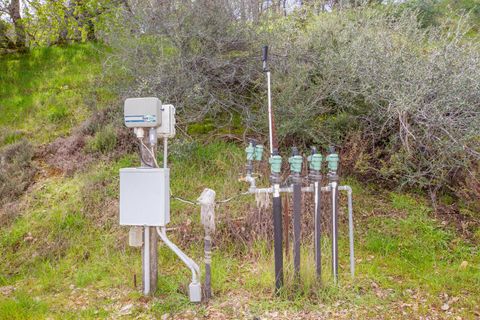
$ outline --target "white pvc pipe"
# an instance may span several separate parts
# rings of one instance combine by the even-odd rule
[[[144,244],[143,248],[144,250],[143,254],[144,266],[144,277],[143,281],[144,287],[144,295],[149,295],[150,293],[150,232],[149,234],[150,229],[147,225],[145,228],[144,226]]]
[[[167,137],[164,137],[163,140],[163,154],[164,152],[163,159],[163,168],[166,169],[167,167],[168,148],[168,141]]]
[[[250,187],[248,191],[248,193],[254,194],[259,193],[272,193],[273,191],[272,187],[268,188],[264,188]],[[284,188],[280,188],[279,191],[285,193],[285,192],[290,193],[294,192],[292,187],[286,187]],[[314,188],[312,187],[302,187],[302,192],[314,192]],[[321,187],[321,191],[324,192],[330,192],[331,190],[330,186],[324,186],[326,187]]]
[[[182,251],[172,242],[168,238],[166,234],[166,227],[157,227],[156,229],[162,241],[181,259],[183,263],[189,267],[192,273],[192,283],[198,284],[200,280],[200,269],[198,265]]]
[[[350,270],[352,278],[354,277],[355,271],[355,267],[354,246],[354,235],[353,214],[353,205],[352,196],[353,192],[351,187],[349,186],[339,186],[338,189],[347,191],[348,201],[348,210],[349,232],[349,238],[350,260]]]
[[[268,106],[269,126],[269,139],[270,151],[270,155],[273,155],[273,137],[272,118],[272,114],[271,95],[271,88],[270,81],[271,83],[270,75],[270,71],[267,71],[267,88]]]
[[[333,181],[335,182],[331,182],[331,186],[332,206],[332,269],[335,284],[338,280],[338,259],[336,249],[338,244],[337,243],[337,220],[336,212],[337,206],[336,200],[337,182]]]
[[[320,186],[318,181],[315,181],[314,184],[314,238],[314,243],[315,255],[316,269],[318,273],[320,263],[319,246],[320,244],[316,241],[318,240],[320,235],[319,234],[320,230],[318,230],[319,223],[321,218],[318,211],[319,202],[318,191],[317,191]],[[317,277],[321,275],[317,273]]]
[[[353,227],[354,229],[353,222],[353,212],[352,195],[352,191],[351,187],[347,186],[346,186],[348,197],[348,206],[349,218],[348,216],[349,222],[349,233],[350,255],[350,269],[352,278],[354,278],[355,272],[355,268],[354,247],[354,238]]]

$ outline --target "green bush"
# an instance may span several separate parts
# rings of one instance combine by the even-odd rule
[[[107,126],[97,131],[94,137],[87,141],[86,150],[90,152],[98,152],[104,154],[106,154],[114,150],[117,144],[117,134],[115,129],[112,124]]]
[[[443,188],[453,188],[461,179],[470,179],[469,168],[480,159],[479,127],[480,83],[480,42],[461,15],[441,23],[426,23],[426,12],[399,6],[376,8],[367,7],[316,14],[307,9],[284,17],[269,16],[253,21],[232,18],[232,12],[222,6],[204,9],[201,2],[182,5],[173,13],[154,8],[138,8],[141,13],[133,19],[127,18],[122,32],[112,31],[109,39],[113,48],[112,67],[123,70],[129,82],[125,95],[155,95],[178,106],[182,122],[198,122],[207,117],[217,119],[216,126],[220,126],[218,114],[242,114],[245,126],[253,133],[266,133],[267,125],[265,78],[261,71],[261,44],[270,44],[270,68],[272,72],[272,94],[279,140],[285,149],[295,144],[305,147],[315,144],[325,148],[329,145],[346,146],[352,135],[361,135],[362,146],[352,158],[368,153],[369,157],[362,157],[364,174],[400,187],[424,188],[435,193]],[[352,152],[344,149],[341,154]]]

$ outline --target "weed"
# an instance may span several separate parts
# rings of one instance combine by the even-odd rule
[[[104,154],[106,154],[114,150],[117,144],[117,137],[115,128],[111,125],[109,125],[96,132],[95,136],[91,139],[87,141],[86,150],[90,152],[98,152]]]

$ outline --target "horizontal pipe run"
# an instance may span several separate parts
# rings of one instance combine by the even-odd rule
[[[273,191],[271,187],[267,188],[262,188],[250,187],[247,193],[254,194],[269,193],[273,193]],[[286,187],[284,188],[280,188],[280,193],[293,193],[293,187]],[[309,186],[307,187],[302,187],[301,190],[303,192],[314,192],[314,188],[313,186]],[[321,187],[321,191],[324,192],[330,192],[331,190],[330,186],[324,186],[326,187]],[[347,186],[339,186],[339,190],[348,190],[344,188],[341,187],[349,187]]]

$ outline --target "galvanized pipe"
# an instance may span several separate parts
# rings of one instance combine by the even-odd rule
[[[335,176],[333,176],[330,183],[331,189],[332,216],[332,272],[335,284],[338,282],[338,219],[338,205],[337,207],[338,201],[338,183],[336,179],[335,181]]]
[[[144,295],[148,295],[151,293],[150,290],[150,227],[146,226],[145,228],[144,226],[144,235],[143,256],[143,291]]]
[[[354,233],[353,216],[352,189],[350,186],[339,186],[338,189],[347,191],[348,203],[348,210],[349,232],[349,240],[350,262],[350,269],[351,277],[354,278],[355,272],[355,268],[354,245]]]
[[[268,106],[269,126],[269,138],[270,154],[273,154],[273,116],[271,98],[271,86],[270,71],[266,71],[267,77],[267,86]]]
[[[210,236],[206,236],[204,240],[204,244],[205,264],[205,284],[204,288],[205,292],[205,299],[208,301],[211,297],[211,253],[212,247],[211,242],[211,238]]]

